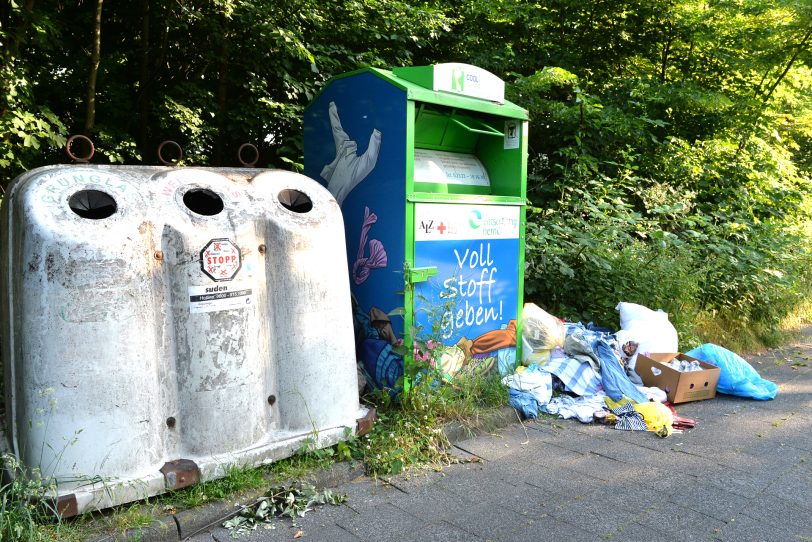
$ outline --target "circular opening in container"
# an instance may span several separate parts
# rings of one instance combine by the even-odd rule
[[[73,194],[70,198],[68,203],[71,210],[82,218],[96,220],[107,218],[114,214],[117,209],[117,205],[113,197],[106,193],[98,190],[82,190]]]
[[[312,200],[304,193],[294,189],[285,189],[278,194],[278,198],[281,205],[288,210],[297,213],[308,213],[313,207]]]
[[[224,208],[223,202],[219,195],[208,189],[192,189],[185,193],[183,197],[183,201],[187,208],[197,214],[208,216],[218,215]]]

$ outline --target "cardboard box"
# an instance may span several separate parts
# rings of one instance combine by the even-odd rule
[[[639,354],[636,361],[635,370],[640,376],[646,386],[655,386],[665,391],[669,402],[676,404],[685,402],[712,399],[715,395],[720,373],[719,368],[681,353],[651,353],[647,355]],[[679,360],[698,361],[703,371],[680,372],[667,365],[665,365],[675,358]]]

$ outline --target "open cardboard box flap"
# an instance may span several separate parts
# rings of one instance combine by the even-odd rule
[[[655,386],[665,391],[669,401],[674,404],[715,398],[720,372],[719,368],[681,353],[650,353],[638,355],[635,370],[640,376],[646,386]],[[696,361],[701,365],[703,371],[682,372],[674,369],[667,364],[675,358],[679,360]]]

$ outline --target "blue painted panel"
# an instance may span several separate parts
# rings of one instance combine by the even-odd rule
[[[352,291],[363,312],[368,314],[374,307],[386,313],[403,306],[403,266],[405,259],[405,223],[406,93],[370,73],[360,74],[333,80],[306,110],[304,124],[305,174],[327,186],[341,204],[345,226],[349,277]],[[403,332],[402,317],[393,317],[391,322],[396,335],[401,336]]]
[[[476,240],[421,241],[416,243],[416,267],[437,267],[437,276],[416,286],[416,322],[424,337],[437,338],[439,333],[446,345],[453,345],[463,338],[474,340],[491,331],[501,329],[517,318],[519,239],[482,239]]]
[[[453,203],[420,203],[415,205],[415,267],[436,268],[436,274],[431,280],[416,284],[415,321],[423,340],[442,338],[444,345],[459,345],[467,358],[495,352],[501,348],[515,346],[516,337],[515,333],[519,292],[520,228],[520,207],[512,206]]]

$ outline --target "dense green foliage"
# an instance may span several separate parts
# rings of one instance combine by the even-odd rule
[[[527,296],[560,316],[616,325],[615,304],[622,299],[668,310],[688,343],[711,332],[696,323],[725,323],[719,331],[745,329],[767,341],[781,319],[809,293],[812,263],[808,224],[812,167],[812,7],[810,0],[624,0],[610,2],[490,0],[486,1],[314,0],[143,0],[132,2],[13,0],[0,6],[0,39],[3,45],[0,114],[0,186],[27,168],[67,160],[61,147],[69,133],[89,133],[98,144],[97,162],[156,164],[156,143],[169,138],[181,143],[191,164],[236,165],[235,149],[245,141],[260,147],[262,165],[295,169],[302,163],[302,109],[330,76],[368,65],[385,67],[451,61],[468,62],[490,70],[507,81],[510,98],[531,111]],[[94,16],[101,7],[98,73],[94,73]]]

